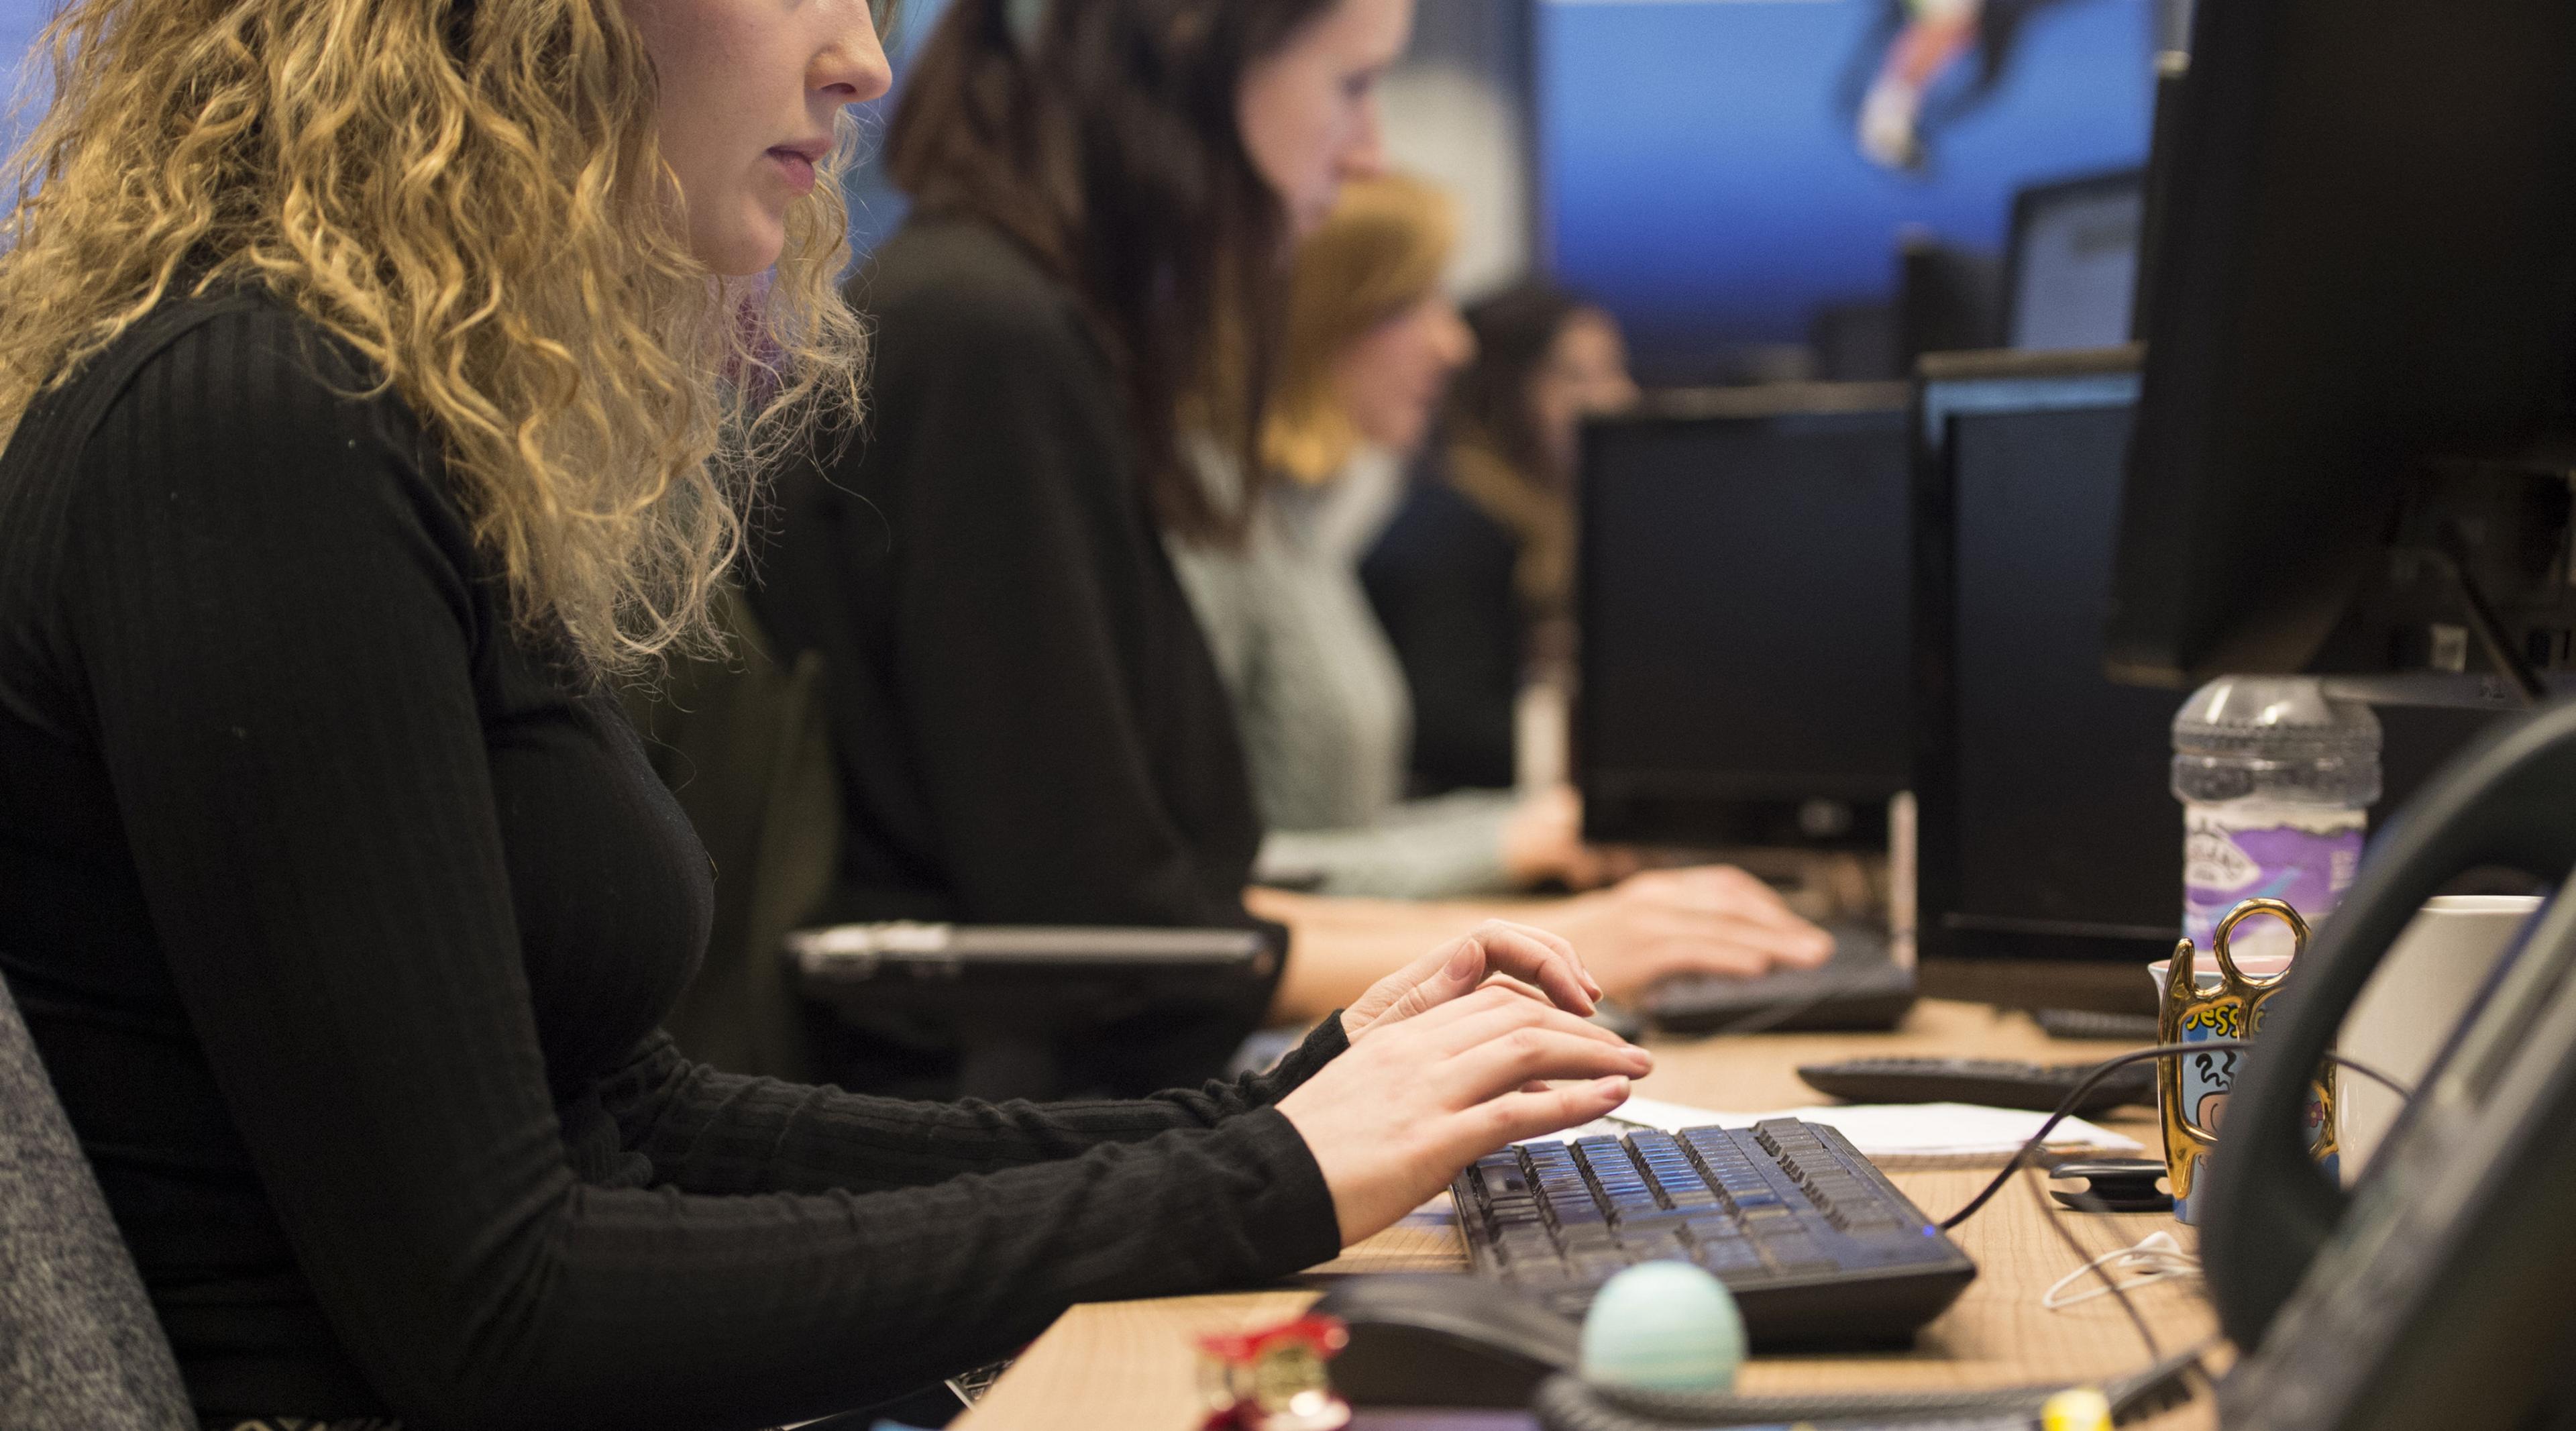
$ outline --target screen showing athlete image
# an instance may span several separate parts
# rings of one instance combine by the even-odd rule
[[[1825,310],[1892,301],[1899,242],[1910,230],[1998,254],[2005,243],[2014,194],[2026,186],[2143,165],[2151,128],[2158,7],[2154,0],[1543,0],[1539,8],[1537,126],[1543,237],[1557,278],[1600,299],[1627,331],[1640,377],[1652,385],[1742,379],[1750,362],[1768,351],[1806,345]]]
[[[1868,81],[1854,87],[1858,142],[1863,153],[1888,169],[1912,172],[1925,169],[1937,133],[1993,98],[2006,81],[2024,27],[2037,13],[2069,0],[1883,0],[1881,19],[1861,51],[1854,70]]]

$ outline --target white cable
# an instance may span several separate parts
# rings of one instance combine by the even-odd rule
[[[2055,1312],[2110,1293],[2111,1286],[2099,1284],[2068,1294],[2070,1286],[2100,1268],[2106,1268],[2115,1280],[2123,1274],[2131,1274],[2128,1280],[2116,1283],[2122,1291],[2129,1291],[2174,1277],[2199,1275],[2202,1266],[2198,1258],[2183,1251],[2170,1232],[2158,1230],[2131,1247],[2104,1254],[2063,1277],[2044,1292],[2041,1301],[2044,1308]]]

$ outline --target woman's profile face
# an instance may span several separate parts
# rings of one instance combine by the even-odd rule
[[[1413,0],[1340,0],[1293,34],[1282,48],[1258,61],[1245,75],[1238,96],[1238,124],[1254,166],[1284,204],[1297,235],[1312,233],[1331,211],[1344,180],[1376,174],[1383,166],[1377,96],[1378,81],[1405,50],[1412,27]]]
[[[785,246],[785,213],[817,183],[816,169],[833,145],[838,110],[882,95],[892,82],[866,0],[625,0],[659,75],[659,147],[677,181],[690,251],[716,273],[731,276],[758,274],[774,264]]]
[[[1598,309],[1582,309],[1570,317],[1560,329],[1541,367],[1531,378],[1529,398],[1534,425],[1558,473],[1570,475],[1577,460],[1576,445],[1584,418],[1623,412],[1637,404],[1640,392],[1630,373],[1625,341],[1615,320]]]
[[[1434,292],[1368,331],[1343,352],[1333,368],[1334,389],[1346,416],[1363,440],[1399,456],[1410,456],[1421,448],[1452,375],[1474,357],[1475,337],[1448,296]]]

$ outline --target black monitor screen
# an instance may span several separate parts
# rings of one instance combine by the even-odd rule
[[[1949,590],[1923,593],[1942,613],[1925,625],[1920,746],[1922,946],[1927,957],[2149,960],[2169,954],[2180,931],[2182,814],[2169,788],[2170,724],[2184,693],[2116,684],[2105,673],[2103,623],[2119,529],[2122,471],[2134,423],[2135,376],[2092,357],[2070,357],[2067,372],[2042,378],[1970,377],[1930,385],[1924,397],[1931,438],[1921,512]],[[2371,822],[2381,824],[2494,714],[2479,710],[2382,708],[2384,793]]]
[[[2576,8],[2566,0],[2228,0],[2197,7],[2189,70],[2159,137],[2142,414],[2126,494],[2107,655],[2126,679],[2180,689],[2222,674],[2316,670],[2355,676],[2424,676],[2468,698],[2482,667],[2536,689],[2576,601],[2545,552],[2565,538],[2565,455],[2576,420]],[[2381,629],[2344,642],[2337,629],[2385,584],[2414,588],[2432,609],[2363,618]],[[2559,500],[2524,510],[2517,491],[2497,510],[2482,493],[2494,481]],[[2490,631],[2475,650],[2426,630],[2425,620]],[[2480,600],[2465,600],[2455,574],[2464,569]]]
[[[2132,408],[2120,406],[1966,414],[1956,419],[1956,807],[1945,836],[1957,842],[1959,880],[1954,922],[1970,931],[2130,938],[2168,947],[2179,924],[2182,870],[2179,809],[2166,790],[2175,693],[2114,685],[2102,672],[2101,631],[2118,523],[2119,479],[2133,421]]]
[[[1685,843],[1767,838],[1783,833],[1770,818],[1805,808],[1804,836],[1842,835],[1811,801],[1844,806],[1854,835],[1884,839],[1883,801],[1906,786],[1907,764],[1908,451],[1904,413],[1890,409],[1721,418],[1643,418],[1596,425],[1588,431],[1582,489],[1581,668],[1577,709],[1577,774],[1594,838]]]

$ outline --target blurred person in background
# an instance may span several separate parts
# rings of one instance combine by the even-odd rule
[[[1403,665],[1416,716],[1410,775],[1417,794],[1508,787],[1516,781],[1515,707],[1529,682],[1561,683],[1570,652],[1575,477],[1582,420],[1629,410],[1639,399],[1618,325],[1606,312],[1544,282],[1526,281],[1475,304],[1467,314],[1478,356],[1450,390],[1443,443],[1360,568],[1371,603]]]
[[[1246,364],[1276,348],[1290,244],[1329,212],[1344,180],[1379,167],[1375,82],[1408,44],[1410,0],[956,0],[913,63],[884,159],[913,212],[846,290],[875,328],[872,419],[844,450],[786,473],[753,607],[786,652],[819,651],[844,800],[843,863],[827,919],[1166,927],[1251,927],[1243,895],[1262,835],[1227,697],[1161,541],[1166,531],[1223,539],[1230,528],[1183,462],[1181,411],[1224,414],[1223,441],[1249,449],[1264,379]],[[1240,1005],[1157,1006],[1085,1040],[1074,1076],[1106,1091],[1144,1090],[1216,1069],[1264,1018],[1314,1019],[1390,967],[1334,968],[1298,947],[1278,988],[1252,987]],[[884,1019],[825,1055],[839,1077],[869,1088],[927,1093],[950,1087],[959,1066],[953,1031]]]
[[[1183,424],[1252,467],[1285,305],[1289,245],[1330,212],[1344,182],[1380,168],[1375,81],[1406,47],[1412,14],[1406,0],[1085,0],[1085,4],[957,4],[921,52],[889,138],[888,169],[916,207],[848,292],[876,328],[871,423],[843,452],[785,473],[753,606],[786,652],[819,651],[844,794],[844,863],[827,919],[1205,927],[1255,924],[1245,893],[1263,834],[1228,696],[1163,545],[1165,536],[1220,544],[1239,539],[1240,516],[1217,509],[1183,455]],[[1348,1002],[1419,947],[1481,918],[1482,909],[1333,909],[1334,901],[1264,897],[1259,912],[1296,929],[1279,982],[1236,1005],[1162,1004],[1068,1042],[1074,1076],[1106,1092],[1155,1088],[1220,1067],[1246,1033],[1266,1021],[1305,1022]],[[853,1030],[827,1056],[838,1077],[869,1088],[930,1094],[952,1085],[959,1065],[954,1031],[886,1019]],[[1758,967],[1764,955],[1728,945],[1739,966]]]
[[[1211,503],[1242,521],[1239,539],[1172,536],[1175,559],[1232,698],[1266,835],[1260,878],[1329,895],[1430,898],[1502,894],[1552,885],[1588,890],[1624,873],[1619,855],[1585,846],[1571,792],[1470,791],[1425,801],[1404,799],[1412,716],[1405,675],[1359,584],[1358,563],[1403,491],[1403,469],[1421,453],[1452,377],[1476,352],[1475,338],[1440,285],[1457,240],[1453,205],[1436,188],[1409,176],[1356,180],[1321,227],[1300,246],[1290,288],[1286,343],[1264,413],[1261,471],[1251,473],[1220,442],[1198,442],[1193,452]],[[1764,885],[1731,869],[1663,872],[1550,911],[1547,922],[1573,931],[1616,992],[1682,968],[1758,972],[1775,960],[1804,964],[1825,956],[1827,942]],[[1573,411],[1598,395],[1550,390],[1543,396],[1570,431]]]

